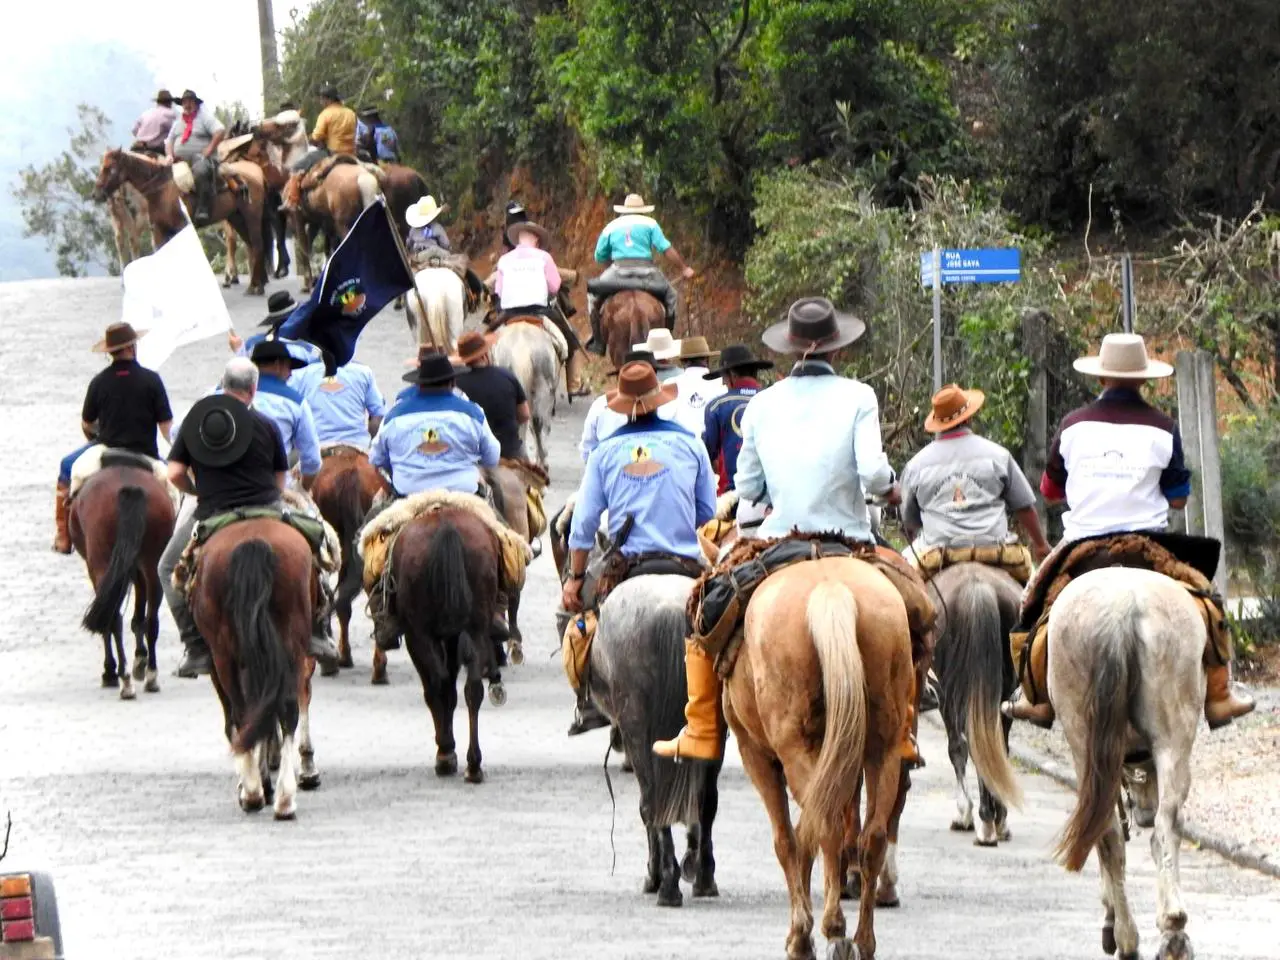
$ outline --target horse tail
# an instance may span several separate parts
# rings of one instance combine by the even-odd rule
[[[336,529],[342,548],[342,562],[338,582],[345,586],[350,577],[357,585],[360,579],[353,572],[361,567],[358,551],[359,533],[363,525],[365,512],[362,501],[361,477],[357,469],[349,469],[337,473],[334,478],[332,490],[332,503],[336,509]],[[358,584],[352,594],[360,592]]]
[[[438,528],[428,547],[423,573],[427,594],[433,601],[431,609],[434,616],[434,632],[440,635],[456,635],[466,630],[473,617],[473,596],[466,564],[466,547],[460,534],[452,524],[442,523]]]
[[[1131,707],[1138,695],[1141,677],[1138,661],[1139,641],[1137,626],[1139,612],[1134,597],[1118,598],[1128,609],[1101,614],[1114,628],[1097,630],[1096,658],[1084,711],[1087,723],[1085,760],[1080,769],[1076,803],[1055,849],[1055,857],[1070,871],[1077,872],[1082,869],[1091,851],[1112,823],[1119,794]]]
[[[105,635],[112,630],[128,590],[133,580],[147,527],[147,496],[144,488],[134,485],[119,487],[116,497],[116,532],[106,572],[97,584],[95,595],[82,620],[82,626],[88,631]]]
[[[945,671],[941,699],[950,729],[964,731],[978,774],[991,792],[1006,806],[1021,808],[1023,796],[1004,744],[1002,719],[999,711],[1004,667],[1003,633],[999,601],[993,585],[980,580],[962,583],[949,610],[948,634],[950,670]]]
[[[713,774],[715,766],[703,763],[675,763],[661,761],[652,754],[650,746],[653,742],[675,736],[685,723],[685,639],[688,629],[687,617],[682,606],[666,606],[645,619],[648,631],[644,642],[655,645],[654,673],[648,686],[651,701],[646,712],[647,728],[642,731],[635,748],[628,748],[628,755],[635,765],[646,764],[652,785],[651,826],[661,828],[680,823],[692,825],[700,821],[700,800],[709,775]]]
[[[361,197],[362,210],[369,207],[382,192],[377,178],[372,173],[362,169],[355,180]]]
[[[436,279],[435,270],[444,268],[429,268],[418,273],[416,279],[416,284],[425,308],[426,317],[418,317],[417,304],[410,304],[418,324],[418,339],[420,345],[428,345],[434,341],[435,345],[447,351],[451,348],[448,336],[449,318],[445,293]]]
[[[273,733],[299,695],[296,668],[286,649],[284,641],[272,617],[271,605],[278,569],[277,560],[270,544],[255,538],[239,544],[229,558],[224,609],[229,615],[238,646],[237,651],[247,712],[236,734],[233,746],[238,753],[250,750]]]
[[[635,344],[646,342],[649,332],[649,326],[644,312],[634,298],[628,305],[630,308],[628,316],[630,343]]]
[[[800,826],[803,842],[809,850],[816,849],[818,838],[831,824],[841,823],[855,798],[859,772],[863,764],[868,712],[865,673],[856,635],[857,606],[853,593],[845,584],[835,581],[822,581],[815,586],[809,596],[806,611],[807,626],[820,662],[826,716],[823,740],[805,797],[801,801],[803,812]]]

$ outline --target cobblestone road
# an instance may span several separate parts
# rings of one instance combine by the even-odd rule
[[[58,458],[78,444],[78,413],[85,385],[101,361],[87,349],[119,311],[118,282],[88,279],[0,285],[3,344],[0,353],[0,510],[5,532],[0,564],[0,807],[13,811],[13,862],[48,867],[56,876],[69,957],[75,958],[377,958],[424,957],[566,958],[781,957],[788,907],[765,815],[730,746],[716,830],[720,898],[662,911],[639,892],[645,854],[633,780],[615,770],[617,871],[610,871],[611,807],[601,768],[606,735],[565,739],[571,701],[559,665],[551,614],[557,591],[547,557],[534,565],[522,610],[529,661],[507,673],[509,704],[481,711],[487,782],[480,787],[434,777],[431,727],[416,677],[403,654],[392,655],[390,688],[368,685],[368,624],[358,619],[357,669],[317,683],[312,716],[322,789],[300,796],[298,821],[286,825],[239,813],[219,707],[208,683],[170,677],[180,651],[167,613],[161,635],[161,692],[126,704],[98,686],[102,648],[77,625],[90,591],[79,560],[51,555],[51,491]],[[1050,861],[1047,850],[1069,807],[1069,796],[1044,778],[1026,775],[1027,811],[1012,817],[1013,842],[988,851],[949,831],[951,786],[942,737],[928,725],[921,745],[931,765],[917,779],[904,820],[900,859],[902,910],[882,912],[876,925],[882,958],[1091,958],[1100,955],[1096,870],[1069,877]],[[1183,857],[1184,892],[1200,957],[1274,959],[1280,955],[1280,884],[1188,848]],[[227,353],[219,340],[181,350],[162,370],[178,413],[214,383]],[[398,316],[373,324],[360,347],[386,391],[394,391],[412,346]],[[576,483],[580,406],[561,409],[553,430],[553,505]],[[1145,833],[1129,846],[1131,893],[1148,957],[1154,949],[1154,881]],[[250,332],[264,303],[228,294],[238,331]]]

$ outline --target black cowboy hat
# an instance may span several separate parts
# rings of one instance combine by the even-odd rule
[[[644,363],[656,369],[656,360],[654,355],[651,351],[643,350],[630,350],[624,354],[622,366],[635,362]],[[614,370],[610,372],[609,376],[617,376],[621,370]]]
[[[269,339],[261,341],[254,346],[250,359],[255,364],[271,363],[283,360],[289,361],[291,369],[300,369],[308,365],[305,361],[294,356],[289,351],[285,343],[277,340]]]
[[[820,297],[809,297],[795,301],[789,309],[787,319],[768,328],[762,333],[762,340],[768,348],[782,354],[817,355],[831,353],[859,339],[866,331],[865,323],[852,315],[838,311],[828,299]]]
[[[512,200],[507,204],[506,211],[508,215],[520,213],[525,213],[525,208],[518,200]]]
[[[746,372],[755,373],[760,371],[774,368],[774,362],[756,358],[752,353],[749,347],[743,344],[732,344],[722,349],[720,353],[720,362],[717,368],[710,371],[703,376],[703,380],[713,380],[721,377],[727,372]]]
[[[254,431],[251,410],[242,400],[223,394],[202,397],[191,409],[184,421],[182,433],[188,452],[198,465],[210,467],[225,467],[239,460],[246,452],[252,443]]]
[[[270,295],[267,303],[268,313],[265,319],[258,324],[262,327],[277,327],[294,312],[298,305],[292,296],[286,291],[278,291]]]
[[[336,87],[331,83],[327,83],[320,86],[317,92],[319,97],[341,102],[341,98]]]
[[[365,117],[380,116],[379,109],[377,106],[367,106],[360,109],[358,113],[359,117]]]
[[[194,100],[198,105],[204,102],[194,91],[188,88],[181,95],[178,99],[179,103],[189,99]]]
[[[466,367],[456,367],[446,355],[437,352],[427,354],[421,357],[417,368],[403,375],[402,379],[406,382],[412,383],[422,386],[438,386],[454,380],[458,373],[468,371]]]

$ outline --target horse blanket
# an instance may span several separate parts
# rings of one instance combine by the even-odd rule
[[[168,479],[166,463],[131,451],[108,447],[98,444],[89,448],[76,459],[72,467],[69,495],[73,499],[87,480],[106,466],[135,466],[141,469],[150,469],[157,480],[166,488],[176,513],[180,505],[182,494]]]

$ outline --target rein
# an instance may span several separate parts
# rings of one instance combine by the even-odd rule
[[[153,165],[152,161],[127,151],[123,151],[119,154],[123,180],[131,185],[146,197],[152,195],[158,186],[162,187],[165,182],[172,182],[172,168],[167,165]],[[138,175],[140,170],[147,173],[147,178],[140,183],[136,182],[133,178]]]

